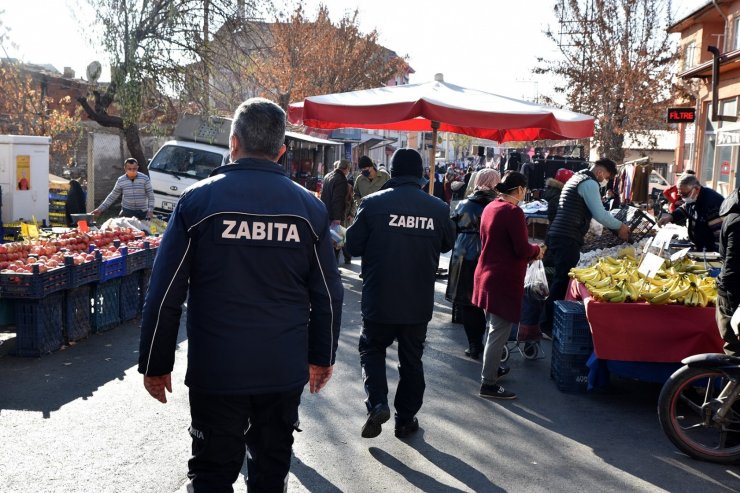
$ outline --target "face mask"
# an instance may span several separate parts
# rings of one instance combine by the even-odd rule
[[[126,171],[126,174],[128,178],[133,179],[137,176],[137,171]]]
[[[367,169],[363,170],[362,169],[361,174],[365,177],[369,177],[370,175],[370,171]]]
[[[605,179],[602,180],[598,182],[600,187],[603,188],[605,188],[607,185],[609,180],[605,178]]]
[[[697,199],[696,197],[692,197],[691,194],[689,196],[684,198],[683,200],[685,204],[688,204],[695,203]]]

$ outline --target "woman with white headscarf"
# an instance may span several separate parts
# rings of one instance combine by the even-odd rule
[[[483,349],[483,337],[486,326],[485,314],[482,309],[472,304],[473,278],[481,248],[481,244],[479,232],[481,215],[486,205],[496,198],[495,186],[501,181],[498,171],[488,168],[479,170],[471,179],[468,186],[474,190],[467,199],[459,202],[451,216],[452,220],[456,223],[457,235],[456,242],[450,259],[448,285],[445,298],[460,307],[462,319],[468,341],[468,348],[464,352],[468,357],[479,359]],[[501,372],[507,372],[502,368]]]

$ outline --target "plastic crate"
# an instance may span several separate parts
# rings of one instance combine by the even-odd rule
[[[558,343],[560,352],[566,354],[591,354],[593,347],[592,337],[589,324],[586,317],[585,308],[582,302],[576,301],[555,301],[553,329],[553,339]]]
[[[131,320],[139,316],[141,312],[140,293],[140,276],[138,272],[128,275],[120,279],[121,286],[120,289],[120,317],[122,321]]]
[[[60,349],[63,343],[62,320],[63,293],[56,293],[39,300],[18,300],[15,304],[16,332],[16,342],[15,355],[29,357],[37,357],[51,352]]]
[[[616,218],[627,225],[630,231],[630,242],[635,242],[639,241],[647,235],[653,228],[656,223],[657,222],[640,209],[632,206],[624,206],[615,215]]]
[[[64,291],[64,298],[63,323],[64,325],[64,338],[67,343],[80,340],[86,338],[91,332],[91,302],[90,298],[91,288],[87,285]]]
[[[76,288],[83,285],[98,281],[100,278],[100,262],[95,260],[76,265],[75,265],[72,257],[65,257],[65,264],[68,270],[69,280],[69,289]]]
[[[110,329],[120,324],[120,289],[121,283],[120,279],[115,279],[93,285],[91,296],[91,328],[93,333],[99,333]]]
[[[69,274],[66,266],[55,268],[43,273],[38,272],[38,267],[34,266],[34,273],[6,273],[0,274],[0,295],[5,298],[20,299],[38,299],[43,298],[52,293],[66,289],[69,285]]]
[[[146,296],[147,291],[149,286],[151,274],[151,269],[147,269],[140,272],[139,284],[140,304],[140,310],[144,311],[143,310],[144,301]]]
[[[561,353],[555,345],[553,345],[551,360],[551,377],[555,382],[558,389],[564,392],[582,393],[587,391],[588,377],[589,369],[586,365],[590,355],[571,355]]]
[[[145,242],[145,247],[146,248],[134,251],[128,250],[126,257],[126,270],[127,274],[151,267],[151,262],[150,257],[152,253]]]
[[[99,251],[96,252],[96,258],[99,262],[99,280],[101,283],[113,279],[125,276],[126,274],[126,260],[127,252],[126,248],[120,248],[121,256],[108,259],[104,259]]]

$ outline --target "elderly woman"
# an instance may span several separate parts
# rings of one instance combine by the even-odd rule
[[[477,172],[468,185],[475,190],[466,200],[460,201],[451,216],[456,225],[457,234],[456,241],[450,260],[448,284],[445,298],[461,308],[461,316],[468,342],[468,348],[464,353],[469,357],[478,360],[483,351],[483,336],[485,329],[485,315],[482,309],[472,304],[473,277],[481,250],[480,231],[481,216],[486,205],[496,198],[495,186],[500,182],[500,174],[492,169],[484,169]]]
[[[481,218],[480,232],[481,240],[481,253],[474,275],[473,304],[485,310],[488,327],[488,333],[483,356],[480,396],[501,399],[513,399],[517,396],[497,383],[500,374],[499,367],[504,346],[510,334],[512,324],[519,322],[524,291],[524,280],[528,262],[535,259],[541,259],[545,248],[529,243],[525,216],[518,204],[525,196],[527,188],[527,178],[519,172],[511,171],[505,174],[501,182],[495,187],[500,196],[485,208]]]

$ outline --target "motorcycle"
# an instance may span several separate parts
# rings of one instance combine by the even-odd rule
[[[725,464],[740,463],[740,358],[723,354],[699,354],[682,360],[683,366],[670,377],[661,390],[658,403],[658,417],[664,432],[675,446],[692,458]]]

